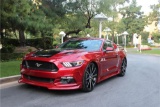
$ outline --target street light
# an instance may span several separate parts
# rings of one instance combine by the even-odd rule
[[[116,32],[115,31],[115,35],[117,38],[117,45],[119,45],[118,40],[119,42],[119,37],[118,39],[119,34]]]
[[[61,43],[63,43],[63,38],[66,34],[65,35],[64,31],[62,31],[58,34],[61,36]]]
[[[129,34],[127,33],[129,32],[125,31],[121,34],[124,35],[124,49],[127,53],[126,46],[126,36]]]
[[[118,36],[120,35],[116,34],[117,38],[117,45],[119,45],[118,42]]]
[[[108,32],[112,31],[111,30],[111,29],[107,27],[102,31],[106,32],[107,39],[108,41]]]
[[[102,25],[102,21],[107,20],[107,18],[101,11],[101,13],[96,15],[94,18],[95,20],[96,18],[99,22],[99,38],[101,38]]]

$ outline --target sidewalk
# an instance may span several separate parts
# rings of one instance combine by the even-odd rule
[[[12,76],[0,78],[0,84],[3,84],[15,81],[19,82],[18,81],[18,80],[20,77],[20,75],[14,75],[16,76]]]

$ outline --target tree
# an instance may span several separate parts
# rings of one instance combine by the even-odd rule
[[[1,35],[3,36],[3,34],[2,30],[4,29],[15,32],[18,31],[19,33],[19,37],[20,45],[23,46],[25,45],[25,36],[24,34],[26,31],[30,33],[31,34],[35,35],[40,32],[43,38],[45,38],[46,34],[48,36],[52,36],[52,30],[56,22],[55,19],[57,18],[51,14],[52,13],[54,14],[55,12],[52,12],[51,9],[50,10],[51,7],[47,0],[45,1],[45,3],[40,0],[35,0],[35,2],[34,2],[31,0],[1,0],[1,4],[0,4],[2,9],[0,10],[1,12],[1,33],[2,31]],[[50,7],[45,9],[43,6],[47,6],[45,4],[47,2]],[[52,9],[57,12],[56,13],[57,14],[61,13],[60,12],[56,10]],[[43,42],[45,48],[45,42]],[[41,39],[44,40],[46,40],[45,39]],[[53,0],[49,0],[51,1]],[[42,4],[43,2],[44,4]],[[57,5],[56,3],[55,5]],[[50,16],[52,15],[52,17]]]
[[[81,31],[85,30],[87,28],[91,28],[91,21],[97,12],[99,3],[99,1],[94,0],[88,1],[90,0],[69,0],[71,1],[67,2],[66,1],[65,8],[67,12],[63,21],[64,25],[63,23],[62,29],[65,29],[66,35],[67,36],[71,34],[77,34]]]
[[[151,22],[155,21],[155,26],[157,26],[160,22],[160,0],[159,3],[154,5],[151,5],[152,12],[149,14],[149,18],[148,18],[150,23],[153,23]]]
[[[41,27],[40,30],[41,34],[44,39],[47,36],[53,36],[53,34],[57,33],[58,30],[62,28],[60,27],[64,24],[61,22],[63,22],[66,12],[65,7],[64,9],[64,4],[63,4],[65,0],[41,0],[42,5],[40,5],[40,10],[42,10],[44,12],[45,16],[44,20],[41,22],[44,22],[43,25],[42,29]]]
[[[19,32],[19,39],[21,46],[24,46],[25,44],[25,40],[24,31],[26,30],[27,26],[27,17],[30,12],[31,8],[30,4],[28,3],[32,1],[26,0],[1,0],[1,6],[0,4],[1,8],[1,29],[8,29],[10,31],[16,32],[14,31],[18,30]],[[2,35],[3,37],[3,34]]]
[[[122,16],[123,16],[122,21],[125,25],[125,30],[127,30],[130,34],[133,33],[137,32],[138,33],[142,31],[143,31],[144,27],[147,23],[146,17],[142,11],[141,13],[141,6],[137,6],[137,4],[136,0],[132,0],[131,4],[130,5],[123,8],[122,8],[120,12],[121,12]]]
[[[114,41],[114,36],[117,30],[117,26],[119,21],[119,10],[124,3],[129,1],[127,0],[103,0],[101,3],[101,5],[100,10],[104,12],[106,15],[107,13],[108,20],[110,18],[113,20],[109,20],[106,22],[106,26],[110,28],[111,29],[112,37],[112,41]]]
[[[148,22],[147,21],[147,17],[143,14],[145,13],[141,12],[141,6],[137,6],[137,4],[136,0],[132,0],[131,4],[130,5],[125,7],[120,10],[120,12],[122,15],[123,16],[121,21],[120,23],[122,24],[118,26],[120,27],[122,25],[124,28],[121,30],[127,31],[128,31],[129,34],[138,33],[142,32],[144,28],[145,24],[146,26]],[[119,28],[119,32],[122,32],[124,31],[120,31],[120,30]],[[132,36],[131,37],[132,39]]]
[[[42,39],[42,41],[41,41],[43,45],[40,45],[42,46],[40,47],[45,49],[49,47],[45,44],[48,42],[46,42],[47,37],[52,37],[54,24],[53,20],[49,17],[47,15],[43,9],[41,8],[44,7],[40,4],[41,5],[35,4],[32,3],[31,6],[32,4],[32,10],[31,8],[32,12],[28,15],[28,21],[27,25],[28,23],[27,31],[31,33],[30,34],[34,35],[35,36],[39,33],[41,35]],[[51,45],[53,44],[48,44]]]

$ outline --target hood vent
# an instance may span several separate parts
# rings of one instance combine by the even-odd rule
[[[58,50],[40,50],[42,51],[38,51],[32,56],[45,57],[50,57],[62,51]]]
[[[65,52],[64,54],[68,55],[69,54],[74,54],[76,52]]]

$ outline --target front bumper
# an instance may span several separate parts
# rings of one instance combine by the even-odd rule
[[[18,82],[20,83],[24,83],[36,86],[39,86],[47,88],[53,90],[70,90],[79,89],[81,85],[79,83],[79,85],[75,83],[69,84],[54,83],[46,83],[35,81],[29,80],[22,78],[20,78]]]
[[[81,67],[78,68],[78,67],[73,68],[61,69],[57,72],[49,72],[37,70],[31,70],[23,68],[21,70],[21,77],[18,82],[20,83],[24,83],[37,86],[44,87],[45,87],[52,90],[69,90],[80,89],[82,86],[82,82],[83,72],[85,68],[86,67],[81,66]],[[75,82],[69,83],[62,83],[61,78],[62,77],[73,77],[74,81]]]

